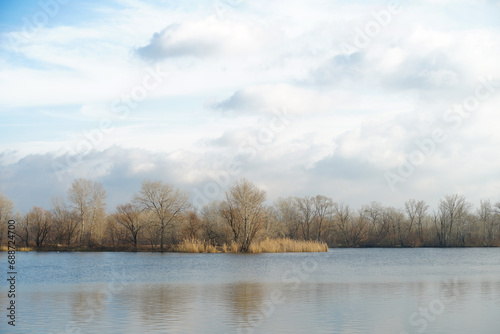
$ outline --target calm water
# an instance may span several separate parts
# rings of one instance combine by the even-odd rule
[[[306,333],[406,333],[500,333],[500,249],[331,249],[329,253],[309,254],[302,253],[249,255],[215,254],[88,253],[17,253],[18,272],[17,325],[15,330],[8,326],[4,310],[0,327],[0,333]],[[6,285],[2,284],[3,289],[0,300],[3,311],[7,305]],[[0,257],[5,269],[7,260],[4,252]]]

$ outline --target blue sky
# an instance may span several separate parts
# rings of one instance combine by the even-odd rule
[[[447,193],[461,193],[475,203],[484,198],[500,201],[499,115],[500,97],[500,4],[495,1],[438,0],[416,1],[255,1],[233,0],[188,1],[61,1],[40,1],[3,1],[0,5],[0,191],[15,201],[16,207],[24,212],[34,205],[49,207],[52,196],[64,196],[74,178],[83,177],[102,182],[108,191],[108,210],[130,200],[144,178],[161,179],[190,192],[196,205],[221,198],[228,184],[243,176],[267,190],[269,202],[281,196],[325,195],[356,206],[375,200],[397,207],[410,198],[425,199],[432,205]]]

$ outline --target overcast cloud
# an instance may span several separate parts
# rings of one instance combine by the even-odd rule
[[[120,0],[105,2],[92,1],[82,8],[70,2],[53,7],[51,12],[37,5],[4,5],[0,32],[0,191],[15,201],[16,207],[24,212],[34,205],[49,207],[51,196],[64,196],[74,178],[83,177],[102,182],[108,192],[108,210],[130,200],[144,178],[160,179],[189,191],[195,204],[222,197],[228,183],[244,176],[266,190],[270,201],[282,196],[325,195],[356,206],[375,200],[398,207],[409,198],[424,199],[432,205],[445,194],[460,193],[476,204],[483,198],[500,201],[500,131],[500,62],[500,3],[493,1],[307,1],[167,1]]]

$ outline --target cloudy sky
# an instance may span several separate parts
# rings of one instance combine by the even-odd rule
[[[130,200],[144,178],[160,179],[188,191],[197,205],[222,196],[228,184],[244,176],[267,191],[269,202],[281,196],[325,195],[356,206],[375,200],[398,207],[409,198],[424,199],[432,205],[446,194],[461,193],[476,205],[482,197],[500,201],[500,61],[500,2],[489,0],[355,1],[339,0],[283,1],[267,0],[145,1],[133,0],[93,1],[46,0],[39,2],[9,0],[0,4],[0,191],[16,202],[16,207],[23,212],[35,205],[50,208],[50,197],[64,195],[75,178],[89,178],[103,183],[108,192],[108,210]]]

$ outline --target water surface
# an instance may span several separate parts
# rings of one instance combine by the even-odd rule
[[[17,312],[16,330],[12,330],[5,319],[0,324],[0,333],[289,333],[441,333],[445,334],[472,333],[499,334],[500,327],[500,249],[331,249],[328,253],[300,253],[245,255],[237,254],[87,253],[18,253]],[[7,294],[6,289],[0,296],[2,310],[8,304]],[[5,265],[7,261],[5,252],[0,257]]]

